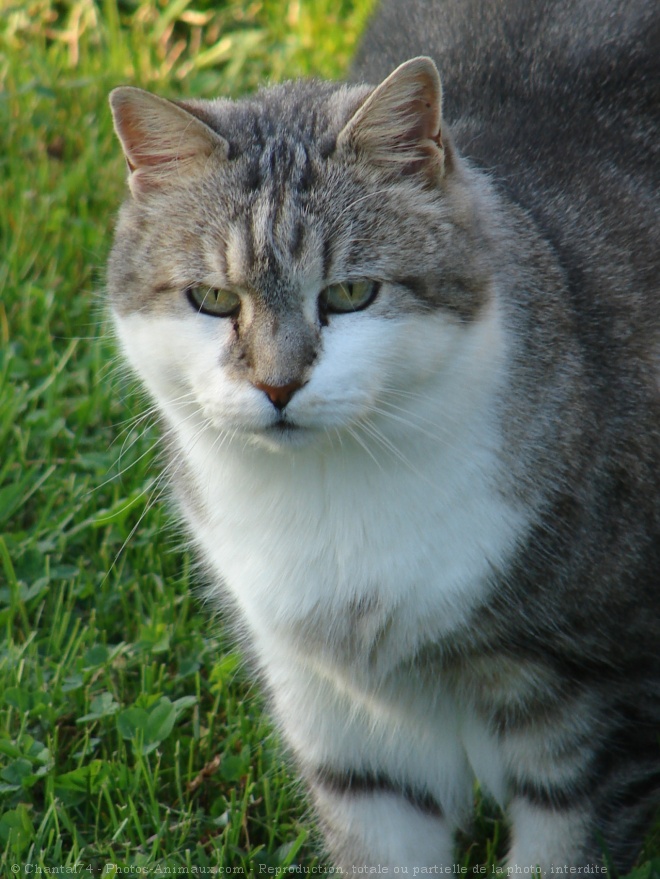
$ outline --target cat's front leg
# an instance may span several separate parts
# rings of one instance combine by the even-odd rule
[[[472,778],[457,732],[455,707],[449,699],[423,697],[412,692],[409,681],[388,681],[375,688],[309,657],[304,662],[288,656],[281,648],[268,668],[276,717],[309,785],[330,859],[351,875],[361,867],[450,868],[454,861],[454,831],[471,807]]]
[[[595,875],[605,871],[603,864],[603,844],[616,861],[628,846],[621,848],[605,829],[606,822],[599,819],[597,804],[602,798],[598,786],[605,780],[598,778],[597,766],[606,765],[610,757],[605,720],[594,711],[593,697],[588,693],[579,693],[560,699],[549,714],[553,722],[539,722],[538,717],[526,719],[518,729],[512,728],[502,740],[505,760],[509,767],[509,798],[508,814],[512,827],[512,842],[507,861],[511,874],[528,874],[536,868],[544,878],[587,872]],[[617,790],[612,797],[620,813],[624,799]]]
[[[586,772],[571,785],[550,787],[538,782],[513,798],[508,808],[513,830],[513,839],[508,858],[509,871],[514,874],[530,874],[530,868],[539,868],[542,876],[554,879],[561,876],[582,875],[602,876],[608,872],[606,863],[611,861],[622,874],[630,869],[642,843],[644,828],[648,826],[653,813],[653,801],[647,793],[657,785],[657,770],[623,761],[623,765],[611,768],[611,779],[604,776],[597,781]],[[605,765],[612,755],[609,751],[605,756],[596,754],[593,765]],[[656,733],[649,724],[649,745],[657,751]],[[637,741],[640,754],[644,753],[644,742]]]
[[[590,857],[585,847],[585,840],[589,834],[589,817],[581,807],[568,807],[561,809],[537,804],[524,797],[516,797],[510,804],[508,812],[513,827],[513,842],[507,858],[508,871],[512,875],[534,875],[535,870],[543,877],[552,877],[587,867],[593,872],[598,866],[595,857]]]
[[[347,772],[341,779],[336,777],[331,780],[316,778],[310,781],[314,802],[323,832],[325,845],[333,864],[351,874],[360,868],[425,868],[451,869],[454,862],[453,828],[438,805],[429,800],[416,802],[406,791],[398,790],[383,778],[358,776]]]

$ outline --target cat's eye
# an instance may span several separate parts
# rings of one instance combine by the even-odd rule
[[[362,310],[372,303],[378,291],[378,283],[371,280],[366,281],[344,282],[331,285],[323,290],[319,299],[320,308],[323,313],[348,313]]]
[[[186,291],[187,298],[197,311],[208,315],[220,317],[230,317],[236,315],[240,309],[241,302],[239,295],[231,291],[200,285],[199,286],[189,287]]]

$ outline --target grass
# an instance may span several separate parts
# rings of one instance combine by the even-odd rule
[[[60,871],[83,876],[211,870],[262,875],[265,867],[321,869],[305,817],[306,808],[231,641],[195,593],[194,561],[178,545],[164,506],[157,503],[157,435],[140,417],[145,402],[117,373],[114,347],[107,338],[100,293],[113,219],[123,194],[124,164],[111,130],[106,93],[115,85],[132,82],[171,96],[239,95],[264,81],[299,75],[339,76],[345,70],[372,0],[58,0],[0,0],[0,235],[3,257],[0,267],[0,709],[0,877]],[[465,865],[496,858],[495,842],[504,830],[484,806],[478,818],[480,845],[465,855]],[[648,879],[659,868],[660,840],[654,841],[635,879]]]

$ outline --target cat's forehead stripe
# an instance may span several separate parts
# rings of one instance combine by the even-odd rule
[[[308,191],[313,182],[313,169],[308,150],[305,144],[299,141],[291,141],[283,137],[277,137],[267,142],[258,160],[259,182],[261,186],[266,185],[273,190],[283,191],[287,189],[292,192],[301,193]]]

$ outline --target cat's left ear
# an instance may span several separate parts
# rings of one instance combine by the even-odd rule
[[[229,143],[192,112],[170,101],[134,87],[120,87],[110,93],[110,102],[116,133],[122,145],[129,169],[129,185],[133,196],[137,199],[203,171],[213,154],[223,160],[228,157]]]
[[[442,90],[440,78],[434,62],[428,57],[421,56],[403,63],[378,86],[358,109],[339,134],[337,145],[338,150],[349,145],[366,156],[373,163],[400,173],[422,175],[430,184],[443,177],[445,172],[445,146],[442,139],[442,119],[441,114]]]

